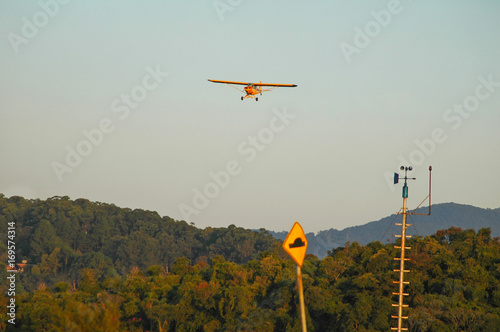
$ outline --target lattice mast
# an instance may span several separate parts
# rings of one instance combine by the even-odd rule
[[[398,295],[398,302],[391,305],[398,308],[398,314],[390,317],[397,319],[397,327],[391,327],[391,330],[402,331],[407,331],[408,327],[403,327],[403,321],[409,318],[403,315],[403,308],[407,308],[408,304],[404,304],[404,296],[408,296],[410,294],[404,292],[404,286],[409,284],[409,282],[405,280],[405,273],[409,273],[411,271],[405,269],[405,261],[409,261],[410,259],[406,257],[406,250],[410,250],[412,248],[406,245],[406,239],[412,237],[406,234],[407,227],[412,225],[407,223],[407,216],[413,214],[426,215],[430,215],[431,211],[431,173],[429,173],[429,194],[419,206],[429,198],[429,211],[427,214],[411,213],[408,212],[407,205],[408,191],[407,180],[415,180],[415,178],[407,178],[407,172],[413,169],[411,166],[407,167],[401,166],[400,169],[405,171],[404,183],[402,191],[403,203],[402,211],[397,213],[402,215],[402,223],[396,223],[397,226],[401,226],[402,231],[400,235],[395,236],[401,238],[401,246],[395,246],[396,249],[400,249],[400,257],[393,258],[400,261],[399,269],[394,269],[394,271],[399,273],[399,281],[393,281],[393,283],[398,284],[398,292],[393,292],[393,295]],[[398,183],[399,179],[399,175],[395,172],[394,177],[394,184]],[[430,166],[428,171],[432,172],[432,166]]]

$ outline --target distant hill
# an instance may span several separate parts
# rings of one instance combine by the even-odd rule
[[[174,267],[176,261],[181,258],[187,258],[188,263],[193,265],[200,262],[208,263],[213,257],[222,256],[227,260],[239,264],[243,264],[257,258],[262,252],[279,250],[281,244],[273,236],[263,229],[257,232],[232,225],[225,228],[210,228],[200,229],[183,221],[176,221],[168,217],[162,217],[155,212],[138,209],[121,208],[114,205],[82,199],[71,200],[66,196],[55,196],[46,200],[34,199],[27,199],[17,196],[7,198],[0,193],[0,277],[5,278],[1,273],[6,271],[8,227],[15,228],[15,237],[9,234],[9,241],[15,241],[15,259],[19,262],[27,260],[29,273],[25,273],[20,277],[26,290],[33,290],[40,281],[50,286],[59,281],[81,280],[83,268],[93,268],[97,278],[102,279],[112,276],[125,275],[134,268],[145,270],[152,266],[160,266],[168,271]]]
[[[464,229],[473,229],[477,231],[482,228],[490,228],[492,237],[496,237],[500,236],[500,208],[494,209],[485,209],[472,206],[453,203],[433,204],[430,216],[409,216],[408,223],[412,224],[407,230],[407,235],[420,236],[426,236],[435,234],[437,230],[447,229],[453,226]],[[359,226],[349,227],[342,230],[331,229],[319,232],[318,234],[310,233],[306,234],[308,241],[308,248],[307,253],[315,255],[321,258],[327,256],[327,251],[339,247],[344,246],[346,242],[357,242],[363,246],[371,242],[378,241],[384,243],[394,242],[395,239],[394,234],[401,234],[401,227],[394,224],[401,221],[402,216],[394,214],[393,215]],[[288,232],[271,232],[269,232],[279,240],[284,240]],[[421,213],[427,213],[429,208],[425,207],[415,211]]]
[[[32,200],[16,196],[7,198],[0,193],[0,238],[6,239],[8,222],[16,224],[16,255],[20,260],[27,259],[32,266],[41,264],[42,271],[39,279],[48,282],[50,275],[54,281],[63,275],[77,276],[82,266],[99,266],[100,271],[124,275],[134,266],[144,269],[157,264],[171,268],[178,258],[187,257],[192,264],[221,255],[227,260],[240,264],[256,259],[262,252],[279,250],[280,242],[285,239],[287,232],[272,232],[262,229],[255,231],[230,225],[226,228],[211,228],[200,229],[183,221],[176,221],[168,217],[161,217],[156,212],[137,209],[120,208],[115,205],[81,199],[71,200],[66,196],[62,197],[56,196],[43,200],[36,199]],[[491,237],[500,236],[500,209],[486,209],[452,203],[433,205],[431,216],[411,216],[408,222],[414,225],[408,228],[408,235],[428,236],[453,226],[465,229],[491,228]],[[394,241],[394,234],[400,234],[401,230],[395,223],[401,216],[395,214],[380,220],[340,230],[333,229],[306,234],[309,242],[308,253],[323,259],[329,250],[345,246],[346,242],[357,242],[362,245],[377,241],[387,244]],[[0,251],[6,253],[6,241],[0,241]],[[54,263],[51,269],[48,265],[51,259]],[[419,211],[425,214],[426,208]]]

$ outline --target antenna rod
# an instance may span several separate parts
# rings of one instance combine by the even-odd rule
[[[429,216],[431,213],[431,178],[432,170],[432,166],[429,166]]]

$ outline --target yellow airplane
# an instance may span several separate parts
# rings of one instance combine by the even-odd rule
[[[292,84],[281,84],[261,83],[263,82],[258,83],[240,82],[229,81],[217,80],[213,80],[209,79],[208,81],[216,83],[222,83],[230,85],[245,85],[244,91],[241,90],[235,87],[233,87],[242,92],[246,92],[246,95],[241,97],[241,100],[244,100],[246,98],[255,98],[256,101],[258,101],[258,97],[255,95],[260,94],[261,96],[263,91],[270,91],[277,87],[295,87],[298,85]],[[273,87],[270,89],[264,89],[261,87]]]

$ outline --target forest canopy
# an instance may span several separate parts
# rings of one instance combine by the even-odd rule
[[[295,264],[281,249],[281,243],[264,230],[254,231],[236,227],[199,229],[183,221],[175,221],[151,211],[124,209],[109,204],[93,203],[83,199],[73,201],[66,197],[57,197],[43,201],[0,196],[0,218],[3,235],[9,222],[16,222],[17,261],[24,259],[29,262],[24,271],[18,274],[16,289],[16,328],[8,323],[3,310],[0,319],[1,330],[60,331],[300,331]],[[491,229],[467,230],[452,227],[430,236],[409,238],[408,287],[405,303],[409,304],[407,325],[411,331],[500,331],[500,239],[491,237]],[[364,246],[354,242],[331,250],[323,260],[307,254],[302,271],[304,285],[308,331],[386,331],[396,324],[393,318],[396,286],[391,282],[397,279],[395,258],[399,255],[393,244],[383,244],[377,241]],[[0,272],[3,281],[6,277],[6,239],[0,242],[1,249]],[[3,296],[0,305],[5,308],[9,299]],[[6,294],[6,285],[2,284],[2,292]]]

